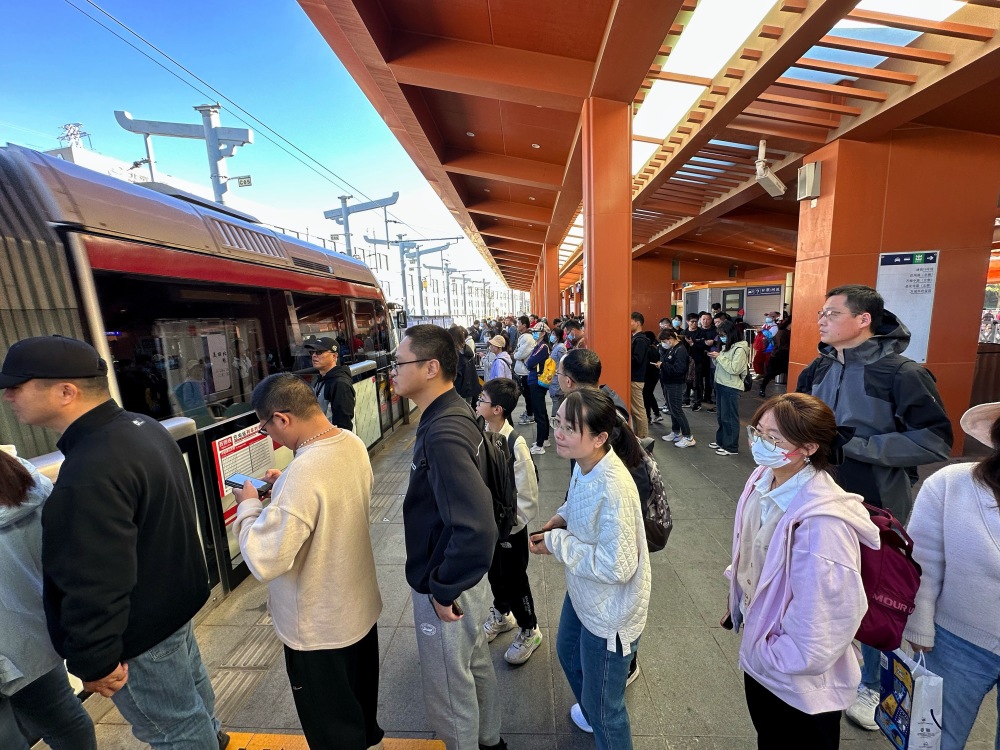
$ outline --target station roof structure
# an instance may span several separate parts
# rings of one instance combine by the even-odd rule
[[[581,112],[588,97],[633,103],[632,258],[647,255],[719,266],[721,279],[731,267],[794,269],[798,220],[794,181],[804,156],[835,139],[875,140],[900,127],[940,127],[1000,135],[1000,0],[587,0],[298,0],[305,11],[478,249],[513,289],[531,287],[544,245],[560,245],[560,289],[581,280],[582,232]],[[771,199],[753,178],[759,140],[766,139],[770,166],[791,188],[780,200]]]

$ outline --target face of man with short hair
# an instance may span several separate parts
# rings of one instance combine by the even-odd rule
[[[706,314],[701,316],[700,321],[702,328],[707,330],[712,327],[712,318],[710,314]]]
[[[62,390],[60,382],[44,379],[33,379],[21,384],[9,387],[3,391],[3,400],[7,402],[18,421],[24,425],[47,426],[60,413]]]

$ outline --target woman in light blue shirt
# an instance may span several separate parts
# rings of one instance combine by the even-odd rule
[[[4,750],[29,750],[28,740],[21,733],[18,723],[35,738],[42,737],[53,750],[97,750],[94,724],[70,686],[63,662],[50,643],[42,601],[41,520],[42,507],[53,485],[29,463],[16,457],[12,446],[0,446],[0,605],[0,747]]]

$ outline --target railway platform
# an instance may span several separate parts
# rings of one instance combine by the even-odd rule
[[[745,447],[738,456],[720,457],[706,446],[714,438],[715,414],[704,411],[688,415],[699,446],[679,450],[661,440],[664,424],[650,426],[658,440],[654,451],[668,490],[675,526],[665,551],[652,555],[653,586],[648,621],[639,649],[640,676],[628,689],[627,699],[636,750],[749,750],[757,745],[745,703],[737,661],[738,639],[718,625],[726,596],[722,572],[728,562],[733,516],[738,495],[754,464]],[[195,631],[217,694],[219,716],[232,738],[229,750],[297,750],[306,746],[300,730],[277,641],[266,610],[266,587],[250,577],[200,621]],[[385,750],[438,750],[425,718],[408,586],[405,581],[402,508],[416,423],[398,429],[372,458],[376,484],[371,509],[371,531],[384,607],[378,623],[381,662],[379,720],[387,735]],[[563,568],[550,557],[531,558],[529,573],[538,608],[544,642],[525,665],[512,668],[502,657],[513,633],[501,634],[491,647],[504,704],[502,733],[511,750],[586,750],[594,747],[593,738],[576,729],[568,715],[573,700],[553,649],[565,587]],[[540,473],[540,517],[548,518],[564,498],[570,467],[553,449],[534,457]],[[101,750],[135,750],[143,746],[132,738],[128,725],[113,707],[98,719],[97,732]],[[988,695],[970,739],[969,750],[993,749],[997,694]],[[866,732],[843,720],[842,748],[890,748],[881,732]],[[761,400],[749,392],[742,397],[741,416],[745,424]],[[808,738],[789,737],[789,747],[809,748]],[[515,428],[528,436],[529,426]]]

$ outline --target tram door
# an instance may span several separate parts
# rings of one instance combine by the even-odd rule
[[[262,345],[260,322],[255,319],[200,319],[156,320],[152,332],[164,362],[168,394],[174,415],[191,417],[200,429],[220,420],[251,411],[249,400],[254,387],[270,370]]]

